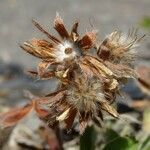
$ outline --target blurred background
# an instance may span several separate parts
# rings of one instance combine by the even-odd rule
[[[80,30],[83,34],[86,30],[86,29],[95,28],[99,30],[99,38],[102,39],[108,34],[114,30],[119,29],[126,32],[132,27],[139,28],[141,32],[147,33],[140,24],[144,19],[150,15],[150,0],[92,0],[75,0],[77,1],[69,0],[22,0],[0,0],[0,44],[1,48],[0,53],[0,58],[7,62],[12,62],[17,63],[26,67],[35,66],[37,59],[29,55],[28,55],[19,48],[19,44],[33,37],[43,36],[41,37],[45,37],[38,32],[32,24],[31,21],[33,19],[37,20],[37,21],[51,32],[54,33],[53,26],[53,21],[57,11],[59,12],[68,28],[70,27],[74,20],[78,20],[80,23]],[[147,44],[142,44],[146,47],[143,47],[139,51],[141,56],[148,54],[149,50],[148,44],[149,40],[149,36],[146,38]]]
[[[57,11],[63,19],[67,27],[70,29],[72,24],[75,20],[79,20],[79,30],[81,34],[87,31],[85,30],[98,29],[98,38],[101,40],[110,33],[116,29],[126,32],[130,29],[135,28],[139,28],[139,35],[146,34],[144,41],[139,45],[138,52],[139,57],[135,63],[137,70],[141,77],[142,82],[136,83],[133,81],[129,82],[123,90],[127,93],[126,97],[127,101],[122,104],[123,99],[117,104],[118,111],[127,113],[130,112],[134,112],[135,118],[143,118],[144,110],[146,110],[146,115],[150,116],[149,106],[150,88],[150,0],[0,0],[0,112],[4,112],[8,110],[13,106],[23,105],[30,99],[25,96],[26,91],[30,91],[36,95],[42,95],[55,89],[56,82],[55,80],[49,81],[39,81],[28,76],[25,72],[29,69],[34,69],[39,61],[38,59],[24,52],[19,46],[21,43],[34,37],[39,38],[45,38],[45,36],[38,31],[32,24],[31,20],[34,19],[38,21],[41,25],[51,33],[55,34],[53,27],[53,21]],[[146,125],[146,132],[150,130],[148,124],[150,124],[149,120],[145,120],[148,122]],[[141,129],[142,128],[137,122],[136,127]],[[0,139],[1,144],[6,140]],[[143,82],[146,83],[147,87],[143,86]]]

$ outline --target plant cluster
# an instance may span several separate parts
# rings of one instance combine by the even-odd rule
[[[37,39],[35,38],[26,42],[21,45],[22,50],[42,60],[37,67],[37,71],[29,71],[30,74],[41,79],[46,80],[54,78],[58,79],[59,83],[57,90],[43,97],[35,98],[28,104],[22,108],[15,109],[0,116],[1,119],[0,124],[5,127],[13,125],[25,116],[33,107],[39,117],[47,122],[49,126],[53,125],[57,122],[63,122],[68,130],[72,128],[74,120],[77,120],[81,134],[83,133],[88,124],[93,123],[100,127],[103,120],[103,112],[106,112],[115,118],[119,118],[119,114],[113,107],[111,104],[116,100],[116,96],[120,94],[120,88],[131,78],[137,78],[137,75],[134,70],[132,63],[135,57],[135,49],[138,42],[144,37],[137,37],[137,30],[132,30],[126,35],[119,31],[115,31],[110,34],[102,41],[97,41],[97,30],[93,30],[85,33],[86,35],[80,36],[78,32],[78,22],[75,22],[72,27],[71,32],[68,32],[61,17],[57,14],[54,23],[54,27],[60,36],[60,38],[56,38],[41,27],[37,22],[33,20],[33,24],[42,32],[47,36],[47,40],[43,39]],[[98,45],[97,43],[102,43]]]

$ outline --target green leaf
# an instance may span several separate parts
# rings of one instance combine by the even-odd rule
[[[105,135],[106,141],[110,141],[119,137],[121,136],[113,130],[111,129],[107,129],[107,130]]]
[[[97,135],[95,130],[93,126],[89,127],[87,127],[84,133],[80,138],[80,150],[95,150],[95,143]]]
[[[147,16],[142,19],[140,24],[142,27],[150,29],[150,17]]]
[[[112,130],[108,130],[108,132],[106,134],[106,138],[107,142],[105,148],[104,146],[104,150],[137,150],[138,146],[138,144],[136,140],[132,138],[128,137],[122,137],[114,131]]]

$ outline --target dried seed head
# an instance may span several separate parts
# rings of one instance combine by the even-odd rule
[[[100,126],[103,119],[103,116],[102,111],[105,111],[114,117],[118,118],[119,115],[113,107],[109,105],[109,100],[105,97],[109,97],[108,96],[100,80],[96,77],[91,79],[92,80],[87,80],[80,74],[76,74],[75,81],[70,83],[65,91],[65,95],[62,99],[58,101],[54,101],[51,105],[51,109],[55,109],[58,110],[54,113],[50,115],[53,116],[48,119],[51,123],[55,115],[55,117],[57,121],[64,121],[66,124],[67,129],[71,129],[73,122],[75,118],[79,118],[80,126],[80,133],[83,133],[86,127],[89,123],[91,121],[95,122],[96,124]],[[116,89],[114,88],[116,87],[112,86],[111,87],[110,91]],[[117,85],[113,83],[112,85],[113,85]]]
[[[122,34],[120,31],[115,31],[113,32],[109,35],[107,37],[102,43],[99,48],[97,53],[98,55],[101,59],[109,61],[118,64],[116,63],[127,64],[131,64],[131,63],[134,59],[136,55],[135,48],[139,45],[137,44],[143,37],[143,36],[138,38],[137,35],[137,30],[133,30],[132,32],[129,32],[127,36]]]
[[[119,116],[117,112],[111,105],[112,102],[114,102],[117,95],[120,91],[120,84],[124,84],[127,79],[132,78],[136,78],[137,76],[133,69],[129,67],[135,56],[134,50],[141,39],[137,37],[137,30],[129,32],[128,36],[124,36],[121,32],[117,31],[112,32],[102,43],[97,49],[94,43],[96,43],[97,31],[94,30],[86,33],[83,37],[80,37],[77,31],[78,26],[78,22],[75,22],[72,28],[70,34],[68,31],[59,15],[57,13],[54,23],[54,27],[60,36],[61,40],[53,36],[43,29],[37,22],[33,21],[34,25],[42,32],[47,36],[49,40],[34,39],[30,41],[26,42],[21,46],[24,50],[33,55],[43,60],[38,65],[38,72],[30,71],[31,75],[38,76],[42,79],[49,79],[55,77],[59,79],[60,83],[60,90],[57,91],[46,96],[46,98],[49,103],[45,103],[46,107],[48,107],[49,113],[45,120],[52,124],[57,121],[65,121],[67,129],[71,129],[74,119],[78,116],[80,127],[80,131],[83,132],[86,127],[91,120],[96,124],[100,126],[103,119],[103,115],[102,111],[105,111],[117,119]],[[41,109],[38,113],[42,113]]]
[[[75,67],[71,65],[77,64],[75,63],[78,62],[78,58],[80,57],[91,48],[94,48],[95,41],[96,39],[96,35],[97,31],[94,30],[90,32],[87,32],[84,36],[80,38],[78,32],[77,34],[78,22],[75,22],[72,28],[71,33],[68,32],[63,22],[58,13],[57,13],[56,17],[54,21],[54,27],[59,34],[61,36],[62,40],[60,40],[50,34],[45,30],[35,21],[33,21],[34,25],[42,32],[51,40],[51,42],[48,40],[34,39],[30,41],[26,42],[22,45],[21,44],[21,48],[27,52],[43,60],[42,61],[38,66],[38,71],[37,75],[42,79],[46,79],[43,76],[45,71],[45,74],[51,65],[55,65],[55,67],[53,67],[54,71],[52,69],[52,73],[57,70],[58,65],[63,65],[65,66],[61,67],[65,69],[61,70],[61,74],[66,71],[68,66],[70,66],[70,68],[74,68]],[[57,72],[56,75],[59,79],[62,77],[64,78],[64,75],[60,76],[60,73]],[[69,60],[71,64],[67,64]]]
[[[81,111],[86,111],[95,112],[95,111],[97,107],[97,102],[100,102],[105,100],[104,93],[103,89],[102,89],[100,81],[97,79],[92,79],[90,82],[83,79],[81,78],[83,77],[77,77],[75,83],[72,83],[76,85],[75,86],[71,85],[70,86],[67,91],[67,102],[72,105],[78,110]]]
[[[75,57],[77,54],[75,50],[75,48],[72,43],[71,43],[67,41],[66,41],[62,43],[57,45],[57,49],[56,47],[57,50],[54,52],[56,59],[57,62],[61,62],[67,59],[70,59],[68,60],[75,58]]]

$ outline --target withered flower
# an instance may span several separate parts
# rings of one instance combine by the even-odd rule
[[[116,118],[119,118],[119,115],[115,109],[110,104],[115,101],[116,97],[120,92],[120,85],[124,84],[128,78],[136,78],[137,76],[133,69],[130,66],[134,55],[132,51],[135,47],[142,37],[137,39],[136,31],[129,34],[126,38],[122,36],[120,32],[116,31],[112,33],[103,41],[101,45],[97,48],[95,44],[96,42],[97,31],[95,30],[86,33],[84,36],[80,37],[77,31],[78,26],[78,22],[75,22],[72,28],[71,32],[68,32],[64,25],[63,21],[57,13],[54,23],[54,27],[59,34],[61,38],[61,40],[53,36],[46,31],[35,21],[32,22],[36,27],[48,37],[48,40],[38,39],[34,39],[30,41],[26,42],[21,46],[25,51],[42,60],[38,66],[37,71],[29,71],[33,75],[38,76],[42,79],[49,79],[55,77],[60,80],[60,85],[56,91],[45,96],[46,102],[42,102],[42,97],[40,103],[37,102],[38,105],[34,105],[39,117],[45,120],[52,125],[58,121],[62,121],[66,123],[67,130],[71,128],[75,118],[79,120],[80,133],[83,133],[85,128],[91,121],[100,126],[103,119],[103,110]]]
[[[71,33],[68,32],[65,27],[63,21],[57,13],[55,20],[54,21],[54,27],[61,37],[61,41],[55,37],[51,35],[46,31],[35,21],[33,21],[33,24],[41,31],[45,34],[47,35],[48,39],[52,40],[51,41],[38,39],[33,39],[30,41],[26,42],[21,46],[24,50],[33,55],[37,57],[42,59],[42,61],[38,66],[38,75],[43,79],[52,77],[65,78],[70,69],[73,69],[79,58],[85,54],[90,48],[94,47],[95,42],[96,38],[96,31],[87,32],[81,39],[77,33],[78,23],[79,22],[75,22],[72,28]],[[53,66],[53,70],[47,72],[46,70],[51,66]],[[34,74],[32,75],[37,75],[37,73],[32,71],[30,73]]]
[[[115,109],[110,105],[111,102],[109,94],[104,88],[101,82],[98,77],[93,77],[92,80],[86,80],[83,76],[76,73],[75,76],[76,76],[74,81],[70,82],[70,83],[64,91],[60,91],[55,95],[51,97],[48,98],[52,99],[52,101],[51,102],[48,106],[52,110],[50,116],[48,116],[47,120],[49,124],[53,123],[53,121],[64,121],[68,130],[71,128],[75,118],[78,119],[79,123],[80,133],[83,133],[87,125],[93,121],[97,126],[101,126],[101,124],[103,120],[103,116],[102,112],[104,111],[108,113],[114,117],[118,119],[119,115]],[[53,100],[54,99],[56,99],[56,97],[60,97],[56,100]]]
[[[117,30],[113,32],[109,35],[106,38],[101,44],[99,48],[97,53],[100,58],[104,60],[112,62],[116,64],[121,64],[130,65],[133,61],[134,60],[136,55],[136,51],[135,50],[138,45],[138,44],[145,35],[138,37],[137,33],[137,29],[132,29],[131,31],[130,29],[127,35],[122,33],[121,31],[117,31]]]

